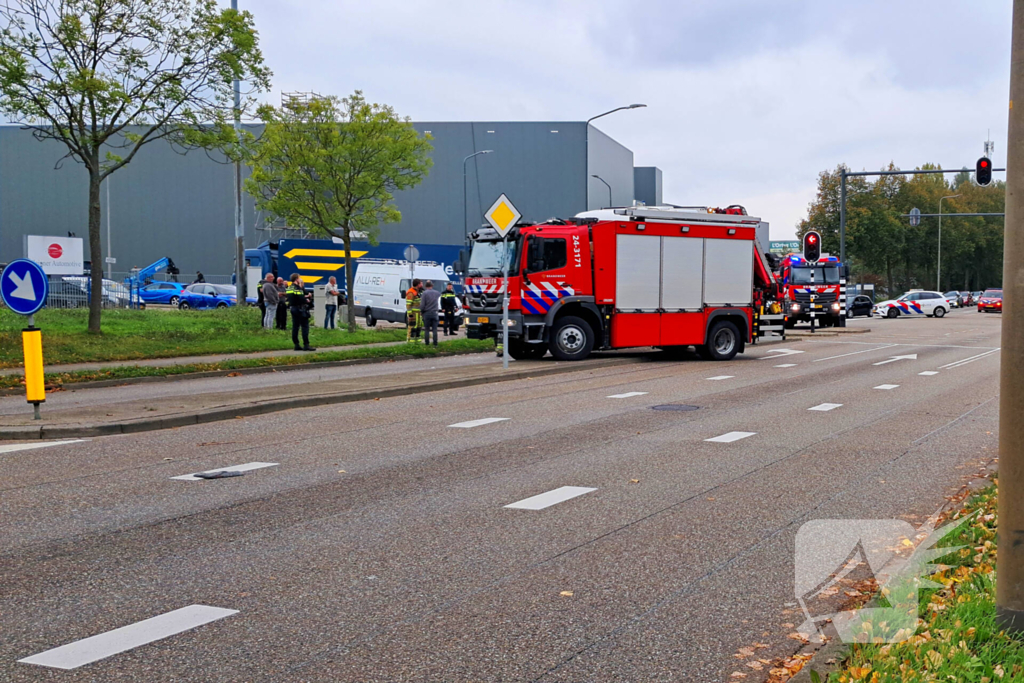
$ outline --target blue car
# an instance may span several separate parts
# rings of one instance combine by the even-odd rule
[[[139,293],[140,298],[144,303],[167,304],[174,306],[178,305],[180,301],[182,292],[186,287],[184,283],[168,282],[153,282],[140,288]]]
[[[195,283],[187,286],[180,295],[179,309],[197,309],[224,308],[236,305],[236,289],[234,285],[226,285],[202,283]],[[246,302],[251,304],[255,302],[255,298],[249,297]]]

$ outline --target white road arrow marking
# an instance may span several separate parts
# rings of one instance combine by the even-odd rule
[[[781,349],[772,349],[767,352],[775,355],[761,357],[760,360],[775,359],[790,355],[805,353],[801,350]]]
[[[887,360],[876,363],[872,364],[876,366],[882,365],[904,359],[909,360],[914,360],[918,359],[917,354],[908,354],[910,355],[894,356]]]
[[[11,292],[11,296],[15,298],[20,298],[33,301],[36,299],[30,271],[26,271],[22,278],[18,278],[17,274],[12,271],[9,278],[16,284],[15,289]]]

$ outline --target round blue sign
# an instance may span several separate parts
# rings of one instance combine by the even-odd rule
[[[0,295],[5,303],[13,312],[23,315],[31,315],[41,309],[45,303],[48,295],[48,281],[47,276],[40,265],[28,259],[18,259],[9,263],[0,276]]]

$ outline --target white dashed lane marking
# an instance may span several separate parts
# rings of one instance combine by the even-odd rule
[[[733,376],[716,376],[707,378],[706,379],[710,381],[716,381],[730,379],[735,377]]]
[[[645,395],[649,392],[635,392],[630,392],[619,394],[607,396],[607,398],[614,399],[623,399],[638,396]]]
[[[798,364],[794,364],[790,363],[791,364],[781,364],[773,366],[776,368],[787,368],[794,367]]]
[[[195,481],[204,480],[197,474],[203,474],[226,471],[231,472],[244,472],[269,467],[278,466],[279,463],[253,462],[243,464],[214,469],[196,473],[171,477],[172,480]]]
[[[950,369],[959,367],[982,359],[1001,350],[997,348],[986,352],[941,366],[940,369]]]
[[[816,411],[827,412],[842,406],[843,404],[828,403],[824,403],[807,409],[810,411]]]
[[[592,488],[573,486],[565,486],[504,506],[508,508],[532,510],[540,510],[571,499],[596,490],[596,488]]]
[[[713,438],[705,439],[706,442],[729,443],[755,435],[755,432],[750,432],[734,431]]]
[[[510,420],[512,418],[482,418],[477,420],[467,421],[449,425],[450,428],[471,428],[498,422]]]
[[[891,390],[899,387],[899,385],[889,384],[885,384],[874,387],[874,389],[883,390]]]
[[[67,670],[73,669],[203,625],[239,613],[235,610],[199,605],[192,605],[65,645],[19,660],[19,662]]]
[[[933,376],[939,374],[937,371],[924,371],[917,374],[924,376]]]
[[[0,445],[0,454],[47,447],[69,444],[80,443],[85,440],[79,439],[74,439],[72,440],[41,442],[34,442],[14,444]]]

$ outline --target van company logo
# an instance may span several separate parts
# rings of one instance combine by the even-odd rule
[[[902,520],[813,520],[802,525],[796,536],[795,596],[807,620],[797,629],[804,637],[821,640],[822,634],[818,624],[830,619],[842,642],[896,643],[905,641],[916,633],[918,625],[919,597],[922,589],[942,586],[925,578],[949,566],[935,562],[947,556],[954,557],[964,546],[935,547],[938,543],[960,529],[973,515],[936,529],[938,513],[916,529]],[[861,593],[853,588],[879,588],[878,605],[854,610],[836,610],[845,602]]]

